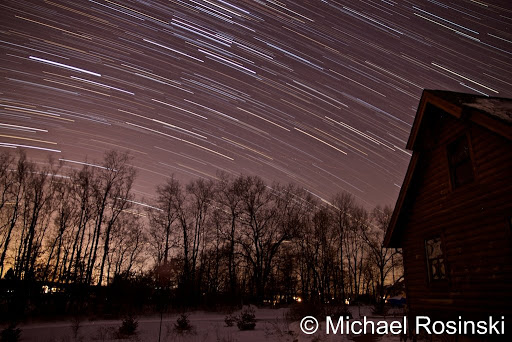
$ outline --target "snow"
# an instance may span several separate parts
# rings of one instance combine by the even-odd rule
[[[287,322],[286,317],[287,309],[256,309],[256,326],[254,331],[239,331],[236,326],[226,328],[224,320],[226,313],[214,313],[198,311],[189,313],[189,320],[194,329],[193,333],[177,334],[173,328],[179,314],[164,315],[162,325],[160,341],[193,342],[256,342],[265,341],[288,342],[298,342],[369,341],[400,341],[399,335],[376,336],[366,335],[352,336],[337,334],[326,335],[325,322],[320,323],[321,327],[315,334],[307,335],[300,331],[299,322]],[[136,335],[124,340],[116,339],[115,333],[121,325],[121,320],[81,321],[77,339],[73,337],[71,321],[67,321],[47,323],[29,323],[18,326],[22,331],[22,341],[58,342],[91,341],[158,341],[160,321],[160,316],[151,316],[147,317],[138,317],[138,329]],[[367,316],[367,320],[380,321],[402,320],[403,314],[399,311],[397,317],[372,317],[371,307],[359,306],[350,307],[351,314],[357,319]]]
[[[487,98],[477,98],[474,103],[464,103],[464,105],[470,107],[478,109],[495,116],[506,122],[512,123],[512,101],[503,99],[493,98],[485,99]]]

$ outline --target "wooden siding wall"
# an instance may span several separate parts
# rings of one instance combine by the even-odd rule
[[[494,314],[512,314],[512,237],[509,219],[512,215],[512,142],[472,123],[464,123],[452,117],[444,117],[439,124],[434,143],[429,139],[427,151],[422,152],[421,163],[411,198],[407,199],[410,212],[402,221],[408,225],[404,228],[403,243],[408,304],[412,315],[430,315],[447,318],[462,315],[466,317],[479,317]],[[454,190],[451,186],[446,149],[446,145],[464,133],[469,133],[475,174],[475,180]],[[428,277],[424,240],[441,235],[448,278],[446,282],[430,283]]]

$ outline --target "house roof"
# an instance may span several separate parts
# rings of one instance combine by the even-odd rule
[[[416,166],[420,157],[418,145],[418,138],[419,134],[431,120],[426,120],[426,116],[440,114],[433,112],[427,112],[425,109],[429,103],[458,119],[464,118],[512,141],[512,99],[493,97],[437,90],[427,90],[425,89],[422,94],[406,148],[413,151],[413,154],[409,165],[384,240],[385,247],[400,247],[400,239],[403,229],[400,220],[406,210],[406,200],[410,196],[411,188],[417,177],[415,177]]]

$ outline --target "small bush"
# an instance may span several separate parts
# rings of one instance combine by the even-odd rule
[[[226,315],[224,319],[225,325],[226,327],[230,327],[234,326],[235,320],[236,322],[236,317],[235,317],[231,315]]]
[[[241,313],[236,318],[237,327],[242,331],[245,330],[254,330],[256,323],[255,315],[255,311],[254,308],[250,307],[245,307],[247,308],[242,309]]]
[[[20,329],[16,327],[16,323],[10,323],[8,327],[3,330],[2,329],[0,341],[5,342],[16,342],[21,340],[21,329]]]
[[[120,338],[135,335],[138,327],[138,322],[133,316],[129,315],[123,320],[121,325],[119,328],[119,332]]]
[[[187,314],[183,313],[178,317],[176,322],[174,326],[174,330],[179,333],[191,332],[193,330],[193,326],[191,324]]]

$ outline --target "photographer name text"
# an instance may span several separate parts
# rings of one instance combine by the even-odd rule
[[[427,316],[416,316],[414,326],[415,334],[442,335],[442,334],[455,335],[505,335],[505,322],[504,315],[498,318],[490,316],[485,320],[465,320],[460,316],[455,320],[442,321],[440,320],[434,320]],[[364,334],[381,335],[386,335],[391,334],[398,335],[407,334],[408,321],[406,315],[398,320],[382,320],[370,319],[365,316],[358,320],[350,319],[344,316],[335,319],[327,315],[325,322],[325,332],[327,335],[334,334],[343,334],[360,335]],[[311,316],[306,316],[301,320],[300,325],[301,331],[306,334],[313,334],[317,332],[321,325],[315,317]]]

